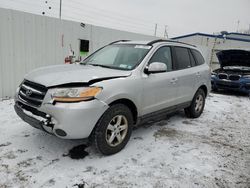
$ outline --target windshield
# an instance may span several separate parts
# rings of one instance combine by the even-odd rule
[[[80,63],[88,65],[99,66],[109,68],[125,70],[131,70],[135,68],[143,59],[149,50],[150,50],[151,46],[145,45],[131,45],[118,44],[114,45],[110,45],[103,48],[90,56],[82,62]]]

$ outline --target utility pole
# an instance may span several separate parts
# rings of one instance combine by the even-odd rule
[[[60,6],[59,13],[59,17],[61,20],[62,12],[62,0],[60,0]]]
[[[240,20],[238,20],[237,23],[237,28],[236,32],[238,33],[239,32],[239,28]]]
[[[210,63],[210,67],[212,71],[212,69],[213,59],[215,51],[216,44],[217,42],[218,36],[216,36],[216,39],[215,37],[214,42],[211,50]]]
[[[167,28],[169,26],[165,25],[164,35],[165,36],[163,37],[168,39],[168,35]]]
[[[157,32],[157,22],[155,25],[155,31],[154,36],[156,36]]]

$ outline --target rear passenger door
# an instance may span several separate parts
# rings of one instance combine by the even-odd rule
[[[191,53],[189,48],[175,46],[173,51],[174,59],[174,67],[178,81],[178,86],[176,100],[178,104],[188,102],[192,100],[195,87],[195,84],[196,72],[192,67],[196,63],[192,55],[191,57]]]

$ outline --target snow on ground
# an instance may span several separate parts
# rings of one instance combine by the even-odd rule
[[[244,96],[222,95],[213,93],[209,95],[203,115],[197,119],[187,119],[181,111],[163,121],[141,127],[135,130],[129,143],[120,153],[110,156],[102,156],[92,148],[87,148],[89,155],[83,159],[75,160],[65,155],[73,147],[82,144],[82,141],[63,140],[47,134],[33,128],[22,121],[15,113],[13,109],[13,100],[0,102],[0,188],[9,187],[94,187],[102,188],[109,187],[153,187],[157,188],[168,187],[250,187],[250,101],[248,97]]]

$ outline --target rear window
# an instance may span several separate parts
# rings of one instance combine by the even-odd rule
[[[177,62],[176,63],[176,67],[178,70],[187,68],[191,67],[190,56],[189,57],[189,52],[187,48],[179,47],[175,47],[176,58]]]
[[[205,63],[205,61],[203,57],[199,51],[192,49],[191,48],[192,53],[194,56],[196,60],[196,65],[200,65]]]

